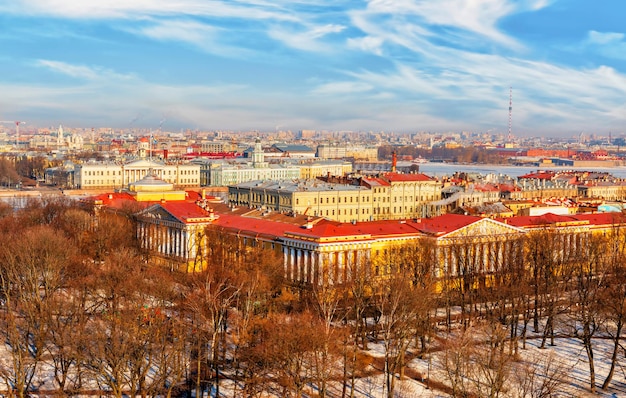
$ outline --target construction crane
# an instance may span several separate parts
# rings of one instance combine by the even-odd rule
[[[15,123],[16,127],[16,150],[19,146],[19,128],[20,124],[22,124],[27,123],[24,121],[0,121],[0,123]]]

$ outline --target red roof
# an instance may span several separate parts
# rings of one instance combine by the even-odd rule
[[[567,215],[559,215],[552,213],[547,213],[542,215],[536,216],[519,216],[511,217],[501,221],[505,222],[510,225],[518,227],[529,227],[545,225],[549,225],[557,223],[571,222],[575,222],[576,220],[573,216]]]
[[[152,202],[137,202],[134,196],[128,193],[124,192],[118,192],[114,193],[105,193],[90,197],[84,200],[96,202],[107,208],[116,209],[118,210],[130,207],[131,206],[145,208],[152,204]]]
[[[521,191],[521,188],[517,186],[510,184],[500,184],[499,187],[500,191],[503,192],[512,192]]]
[[[536,172],[532,172],[518,177],[518,179],[534,179],[547,180],[551,180],[555,175],[555,173],[551,171],[540,171]]]
[[[137,201],[134,195],[127,192],[115,192],[111,193],[104,193],[89,197],[84,200],[89,201],[97,202],[105,207],[115,209],[122,209],[130,206],[144,208],[148,207],[161,201]],[[184,201],[172,201],[167,203],[194,203],[201,198],[201,193],[191,190],[186,191],[186,197]],[[206,196],[209,201],[216,199],[214,196]]]
[[[383,175],[388,181],[393,182],[408,182],[413,181],[417,182],[422,181],[434,181],[434,179],[424,174],[419,173],[415,174],[407,174],[391,173],[387,173]]]
[[[310,229],[300,229],[298,234],[317,238],[322,238],[346,236],[362,236],[367,235],[373,237],[395,235],[414,235],[418,232],[412,223],[395,220],[356,222],[357,223],[343,223],[335,221],[325,220],[321,220]]]
[[[250,218],[235,214],[220,213],[218,219],[212,224],[228,229],[250,235],[259,235],[280,237],[284,236],[285,232],[292,231],[297,231],[302,229],[300,226],[293,224],[256,218]]]
[[[445,214],[440,216],[429,218],[418,219],[416,223],[413,223],[418,230],[423,233],[439,235],[442,234],[446,234],[464,227],[482,219],[481,217],[456,214]]]
[[[390,186],[389,182],[377,177],[366,177],[362,179],[362,180],[370,186],[378,185],[379,186]]]
[[[196,204],[195,202],[179,201],[172,201],[168,202],[166,201],[160,203],[161,208],[162,207],[178,219],[186,223],[199,222],[193,219],[203,219],[209,217],[209,212]],[[206,222],[204,219],[202,222]]]
[[[568,223],[587,222],[591,225],[608,225],[626,222],[626,216],[619,213],[587,213],[571,215],[558,215],[550,213],[538,216],[521,216],[508,218],[505,220],[501,220],[508,224],[519,227],[529,227],[545,225],[550,225],[558,223]]]
[[[481,192],[499,192],[499,188],[496,186],[492,184],[486,183],[488,184],[474,184],[474,190]]]

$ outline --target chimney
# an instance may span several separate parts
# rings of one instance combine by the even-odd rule
[[[313,220],[310,216],[308,217],[307,218],[306,223],[304,227],[306,229],[312,229],[313,227]]]
[[[397,168],[397,154],[395,150],[392,153],[392,163],[391,172],[395,173]]]

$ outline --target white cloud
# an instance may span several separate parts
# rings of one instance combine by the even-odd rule
[[[46,68],[59,73],[75,78],[89,80],[107,80],[112,78],[119,80],[127,80],[132,78],[132,75],[119,74],[110,70],[104,68],[70,64],[61,61],[47,60],[40,59],[35,62],[35,65]]]
[[[138,19],[148,16],[204,16],[249,19],[295,20],[293,16],[285,10],[268,4],[258,3],[246,3],[235,1],[209,0],[126,0],[86,1],[64,0],[16,0],[0,6],[0,10],[6,13],[78,19],[109,19],[113,18]]]
[[[588,32],[588,36],[583,43],[582,47],[608,58],[626,60],[626,36],[624,33],[612,32],[600,32],[592,30]]]
[[[330,50],[330,46],[322,40],[325,36],[343,31],[346,27],[335,24],[326,24],[324,25],[314,25],[295,28],[287,28],[277,25],[271,28],[268,32],[269,37],[279,41],[292,48],[307,51],[324,52]]]
[[[587,42],[591,44],[602,44],[602,45],[606,44],[617,43],[622,42],[625,36],[624,33],[606,32],[600,32],[591,30],[593,31],[589,31],[588,36]]]
[[[175,20],[168,20],[154,23],[154,24],[137,29],[142,35],[155,39],[177,40],[192,43],[200,46],[215,35],[216,29],[208,25],[193,21]]]
[[[367,92],[372,90],[374,87],[373,85],[361,82],[333,82],[320,85],[316,87],[312,90],[312,94],[317,95],[329,96],[342,95],[354,95],[354,94]]]
[[[347,41],[347,45],[349,48],[356,49],[366,52],[372,53],[381,56],[382,54],[382,46],[384,42],[383,38],[379,37],[365,36],[366,37],[354,38],[349,38]]]
[[[502,45],[519,47],[520,45],[512,38],[501,32],[497,26],[503,18],[518,12],[524,11],[530,8],[535,10],[547,5],[547,1],[539,2],[530,2],[526,1],[516,2],[509,0],[441,0],[436,1],[424,0],[372,0],[364,12],[368,17],[392,16],[403,23],[412,23],[412,17],[419,17],[426,25],[451,27],[475,34],[491,40]]]

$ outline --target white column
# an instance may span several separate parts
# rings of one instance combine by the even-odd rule
[[[290,247],[289,252],[289,267],[288,280],[293,282],[295,275],[294,269],[295,265],[295,249]]]
[[[304,273],[303,281],[307,283],[311,282],[310,281],[310,275],[311,269],[310,265],[311,261],[311,253],[309,250],[305,251],[304,252],[304,266],[303,275]]]
[[[333,267],[331,257],[331,253],[326,252],[321,254],[320,259],[320,273],[322,284],[333,284]]]
[[[340,283],[339,284],[344,282],[345,262],[345,256],[346,252],[344,251],[341,251],[337,252],[337,260],[335,270],[336,268],[337,274],[337,283]]]
[[[295,280],[298,282],[302,281],[302,250],[300,249],[295,249]]]
[[[190,242],[188,238],[187,230],[183,230],[182,233],[182,243],[183,257],[185,260],[189,260],[189,254]]]
[[[177,256],[181,258],[184,257],[183,250],[183,245],[182,230],[178,229],[177,228],[176,235],[176,252]]]
[[[346,260],[344,265],[344,269],[345,277],[346,282],[353,280],[353,275],[355,272],[355,259],[354,250],[350,250],[346,252]]]
[[[289,259],[288,255],[288,251],[289,249],[285,247],[284,246],[282,250],[283,252],[283,258],[284,274],[284,278],[287,279],[288,279]]]

